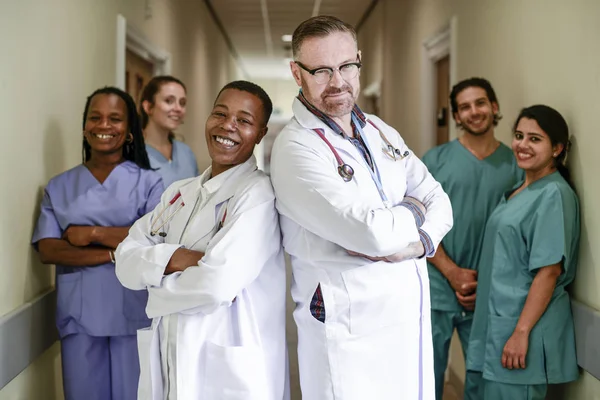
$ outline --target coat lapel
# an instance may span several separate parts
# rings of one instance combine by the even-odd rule
[[[293,105],[293,111],[296,119],[300,125],[309,130],[319,129],[323,130],[324,134],[327,139],[338,152],[345,163],[349,164],[354,168],[360,166],[368,172],[369,171],[369,167],[358,149],[348,140],[335,132],[328,126],[313,114],[296,98]],[[350,157],[353,162],[349,162]]]
[[[256,169],[256,161],[253,155],[247,162],[236,167],[232,172],[220,186],[215,188],[211,188],[211,182],[207,181],[204,185],[202,192],[203,199],[201,200],[200,209],[193,218],[189,222],[189,226],[185,229],[185,233],[182,244],[187,248],[193,248],[198,246],[199,242],[203,241],[208,242],[218,230],[227,206],[228,200],[233,197],[238,186],[246,177]]]

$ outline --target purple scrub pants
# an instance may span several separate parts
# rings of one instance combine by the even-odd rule
[[[137,390],[140,371],[138,357],[136,336],[93,337],[82,333],[67,335],[61,341],[63,381],[65,400],[133,400],[137,398]]]

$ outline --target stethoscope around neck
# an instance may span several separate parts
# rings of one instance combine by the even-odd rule
[[[314,128],[313,130],[328,146],[336,159],[338,165],[337,170],[339,175],[345,182],[349,182],[353,179],[354,173],[354,169],[349,164],[345,163],[337,151],[325,136],[323,128]],[[382,140],[386,145],[386,150],[383,150],[386,155],[395,161],[405,159],[409,154],[408,150],[403,153],[397,148],[393,146],[379,128],[370,120],[366,121],[371,124],[376,129],[377,129]]]

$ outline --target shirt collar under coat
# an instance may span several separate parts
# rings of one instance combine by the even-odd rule
[[[312,112],[296,97],[294,100],[292,107],[293,113],[296,119],[301,126],[307,129],[322,129],[326,127],[332,130],[329,125],[324,122]],[[362,129],[367,125],[367,117],[355,103],[352,113],[356,115],[361,126]],[[346,139],[347,135],[342,131],[338,132],[333,131]]]
[[[232,197],[239,183],[257,169],[257,161],[253,154],[247,161],[231,168],[211,179],[212,167],[207,168],[201,175],[186,184],[179,189],[185,204],[194,204],[200,193],[200,191],[204,191],[207,197],[213,197],[212,202],[216,205]]]

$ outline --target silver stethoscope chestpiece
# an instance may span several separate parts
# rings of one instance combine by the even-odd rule
[[[349,165],[345,163],[339,166],[338,167],[338,172],[339,174],[345,182],[348,182],[352,180],[354,173],[354,172],[353,168]]]

